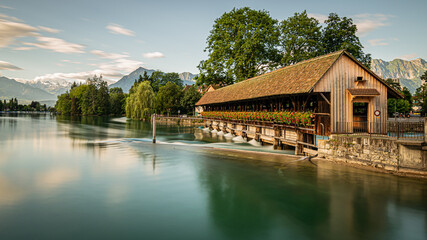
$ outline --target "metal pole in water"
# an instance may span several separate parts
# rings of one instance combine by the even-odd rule
[[[156,143],[156,114],[153,114],[152,116],[153,132],[153,138],[152,142],[155,143]]]

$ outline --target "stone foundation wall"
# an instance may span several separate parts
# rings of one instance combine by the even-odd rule
[[[332,135],[330,140],[318,140],[318,149],[319,157],[323,157],[332,160],[340,161],[365,165],[392,171],[416,171],[427,172],[427,151],[423,150],[421,143],[409,145],[404,143],[400,143],[394,139],[388,138],[375,138],[359,136],[340,136]]]

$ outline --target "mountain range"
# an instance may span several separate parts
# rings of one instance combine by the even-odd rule
[[[16,98],[22,100],[56,100],[56,95],[49,93],[44,90],[25,84],[19,82],[13,79],[10,79],[6,77],[0,77],[0,99],[5,99]]]
[[[29,101],[33,100],[40,101],[44,101],[48,100],[52,102],[56,100],[56,96],[61,94],[70,89],[72,82],[66,80],[48,81],[31,81],[21,82],[5,77],[0,77],[0,99],[5,99],[16,98],[22,101]],[[373,59],[371,63],[371,69],[377,74],[385,79],[390,78],[399,78],[401,85],[407,87],[413,95],[416,90],[421,84],[420,76],[427,70],[427,62],[423,59],[419,58],[414,60],[409,60],[395,59],[391,61],[386,61],[379,59]],[[145,71],[149,76],[156,70],[140,67],[129,74],[124,76],[118,81],[114,83],[108,81],[110,87],[121,87],[124,92],[128,92],[135,80],[139,78],[139,75],[143,76]],[[183,72],[178,74],[185,85],[191,85],[195,83],[194,77],[198,75],[187,72]]]
[[[144,67],[140,67],[135,70],[129,74],[124,76],[118,81],[114,83],[109,86],[111,88],[115,87],[119,87],[123,89],[124,92],[129,92],[129,90],[134,83],[134,81],[138,79],[140,75],[143,76],[145,71],[149,77],[152,73],[156,71],[157,70],[148,69],[142,68]],[[195,82],[194,77],[198,75],[196,75],[188,72],[182,72],[184,73],[179,73],[179,76],[182,81],[183,79],[183,84],[186,85],[193,85]]]
[[[394,78],[399,78],[401,85],[408,88],[413,95],[417,88],[421,86],[421,81],[420,77],[427,69],[427,62],[421,58],[417,59],[408,61],[409,60],[395,59],[390,62],[379,59],[373,59],[371,63],[371,68],[376,74],[380,75],[383,79]]]

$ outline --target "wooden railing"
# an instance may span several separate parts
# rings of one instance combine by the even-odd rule
[[[399,139],[418,140],[424,140],[424,122],[394,122],[380,123],[358,122],[337,122],[333,124],[332,133],[337,134],[364,134],[386,136],[393,138]]]

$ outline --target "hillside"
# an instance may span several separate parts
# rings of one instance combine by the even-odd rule
[[[399,78],[402,85],[407,87],[411,92],[411,93],[415,93],[416,90],[421,84],[420,76],[427,70],[427,62],[423,59],[419,58],[417,59],[409,61],[400,59],[395,59],[389,62],[379,59],[373,59],[371,63],[371,68],[375,73],[379,75],[385,79],[390,78]]]
[[[144,67],[139,67],[139,68],[135,70],[128,75],[123,76],[120,80],[115,83],[112,84],[108,87],[112,88],[114,87],[118,87],[122,88],[124,92],[128,92],[131,87],[134,83],[135,80],[139,78],[139,75],[143,76],[145,71],[149,77],[153,72],[157,71],[156,70],[148,69],[142,68]],[[197,75],[187,72],[182,72],[184,73],[179,73],[179,76],[182,81],[183,79],[183,84],[186,85],[191,85],[195,83],[194,78]]]
[[[118,81],[117,82],[110,85],[109,87],[111,88],[116,87],[121,87],[124,92],[128,92],[131,87],[134,83],[135,79],[139,79],[139,75],[143,76],[145,71],[149,77],[155,70],[150,69],[146,69],[142,67],[140,67],[138,68],[129,74],[124,76]]]
[[[47,92],[41,89],[25,84],[16,81],[5,77],[0,77],[0,99],[5,99],[16,98],[19,100],[38,100],[36,101],[45,100],[56,100],[56,95]]]

